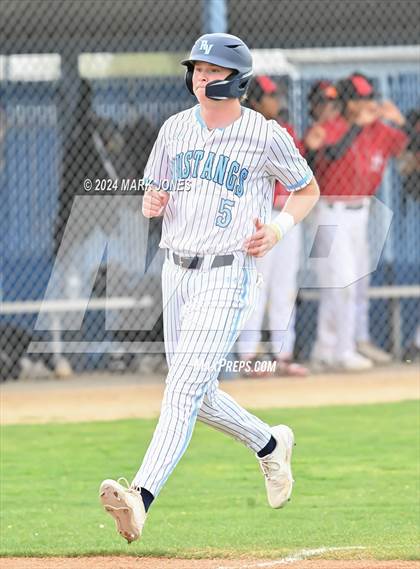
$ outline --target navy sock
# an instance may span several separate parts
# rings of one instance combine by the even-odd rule
[[[139,489],[144,505],[146,513],[147,512],[154,499],[154,496],[146,489],[142,487]]]
[[[277,443],[274,437],[272,435],[270,439],[270,440],[264,448],[262,449],[257,453],[258,457],[262,458],[272,453],[276,447]]]

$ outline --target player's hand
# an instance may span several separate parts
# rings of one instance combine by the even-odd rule
[[[386,100],[381,103],[380,108],[380,116],[382,119],[390,121],[399,126],[403,126],[405,123],[405,117],[394,103],[390,100]]]
[[[162,214],[168,202],[170,197],[169,193],[161,190],[150,189],[146,191],[143,198],[142,211],[143,215],[148,218],[158,217]]]
[[[252,235],[245,240],[244,245],[244,249],[249,255],[257,257],[262,257],[278,242],[278,238],[273,228],[266,224],[262,224],[259,219],[254,219],[255,231]]]
[[[326,136],[326,132],[324,128],[318,124],[314,124],[308,131],[305,136],[304,141],[305,146],[310,150],[315,151],[319,150],[323,146]]]

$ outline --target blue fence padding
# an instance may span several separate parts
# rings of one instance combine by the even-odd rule
[[[150,101],[162,104],[167,102],[169,97],[174,101],[180,101],[184,100],[193,102],[194,98],[189,95],[182,80],[178,77],[152,77],[140,79],[121,79],[95,80],[91,82],[93,89],[96,103],[120,104],[128,102],[135,103],[141,101]]]
[[[94,96],[94,109],[97,114],[105,118],[109,118],[122,125],[135,118],[136,114],[144,114],[155,124],[160,125],[171,115],[195,104],[195,98],[187,92],[183,81],[178,77],[155,77],[157,78],[131,79],[125,80],[121,79],[93,81],[92,85]]]
[[[3,300],[8,302],[41,299],[44,295],[52,269],[52,255],[34,255],[22,255],[22,257],[6,258],[3,261],[3,268],[2,286]],[[24,329],[33,330],[36,322],[37,314],[18,314],[14,315],[0,315],[0,323],[11,323]]]
[[[6,258],[4,264],[4,270],[2,282],[4,299],[6,301],[31,300],[42,298],[44,294],[52,269],[52,255],[25,255],[21,257]]]
[[[43,294],[49,274],[45,267],[51,265],[53,228],[57,205],[59,183],[60,153],[59,137],[57,125],[56,97],[57,87],[49,84],[7,84],[3,90],[7,115],[7,127],[5,145],[5,166],[1,176],[1,220],[2,224],[0,242],[2,254],[3,300],[30,299],[40,298]]]
[[[30,254],[35,255],[51,250],[51,238],[58,195],[59,182],[57,152],[58,152],[57,133],[55,128],[36,127],[31,132],[18,128],[11,127],[7,132],[6,149],[6,168],[7,190],[5,194],[5,200],[2,205],[6,210],[8,217],[5,229],[5,241],[6,251],[17,258],[21,256]]]

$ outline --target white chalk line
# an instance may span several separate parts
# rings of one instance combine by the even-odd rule
[[[259,562],[233,567],[219,566],[218,569],[253,569],[277,567],[277,566],[286,565],[298,562],[314,556],[336,551],[362,550],[367,548],[360,546],[350,546],[348,547],[324,547],[316,549],[304,549],[284,558],[276,560],[263,562]]]

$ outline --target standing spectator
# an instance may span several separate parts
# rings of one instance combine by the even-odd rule
[[[340,105],[337,91],[332,82],[325,80],[319,80],[314,83],[311,88],[308,95],[308,105],[309,115],[312,121],[303,138],[303,144],[305,157],[308,162],[313,168],[315,165],[315,159],[317,151],[323,146],[326,134],[325,130],[322,126],[324,122],[333,123],[340,115]]]
[[[321,298],[319,307],[317,337],[312,356],[314,363],[324,367],[337,366],[346,370],[366,370],[373,366],[372,361],[386,361],[387,355],[371,344],[368,334],[368,278],[357,280],[359,273],[369,274],[369,255],[367,230],[369,209],[369,197],[375,193],[381,182],[388,159],[401,153],[408,139],[400,127],[404,124],[404,117],[390,100],[380,104],[376,99],[376,94],[372,82],[359,72],[338,83],[337,90],[342,106],[342,115],[321,124],[325,135],[323,147],[318,151],[315,161],[315,169],[320,185],[322,198],[318,208],[318,224],[324,226],[339,226],[345,230],[337,246],[340,250],[341,266],[331,266],[318,275],[321,288]],[[321,236],[318,246],[326,251],[330,244],[330,236]],[[341,288],[343,280],[354,284]],[[329,242],[321,243],[326,237]],[[385,120],[395,124],[385,124]]]
[[[338,97],[337,89],[331,81],[327,80],[318,80],[312,85],[308,95],[309,114],[312,121],[316,124],[322,124],[322,123],[337,117],[340,113],[340,104]]]
[[[263,277],[259,303],[246,324],[238,342],[237,350],[243,360],[255,360],[260,340],[265,310],[267,306],[272,349],[276,359],[276,371],[277,375],[306,376],[309,370],[292,360],[295,340],[295,303],[297,292],[296,282],[299,265],[301,242],[301,227],[297,224],[284,238],[280,244],[263,257],[256,259],[257,268]],[[285,121],[288,101],[280,94],[276,83],[266,76],[257,76],[251,81],[247,96],[249,107],[261,113],[267,120],[277,120],[281,126],[287,130],[299,149],[300,145],[292,125]],[[274,209],[281,211],[290,194],[277,180],[274,195]],[[261,375],[252,367],[248,375],[255,376]]]

